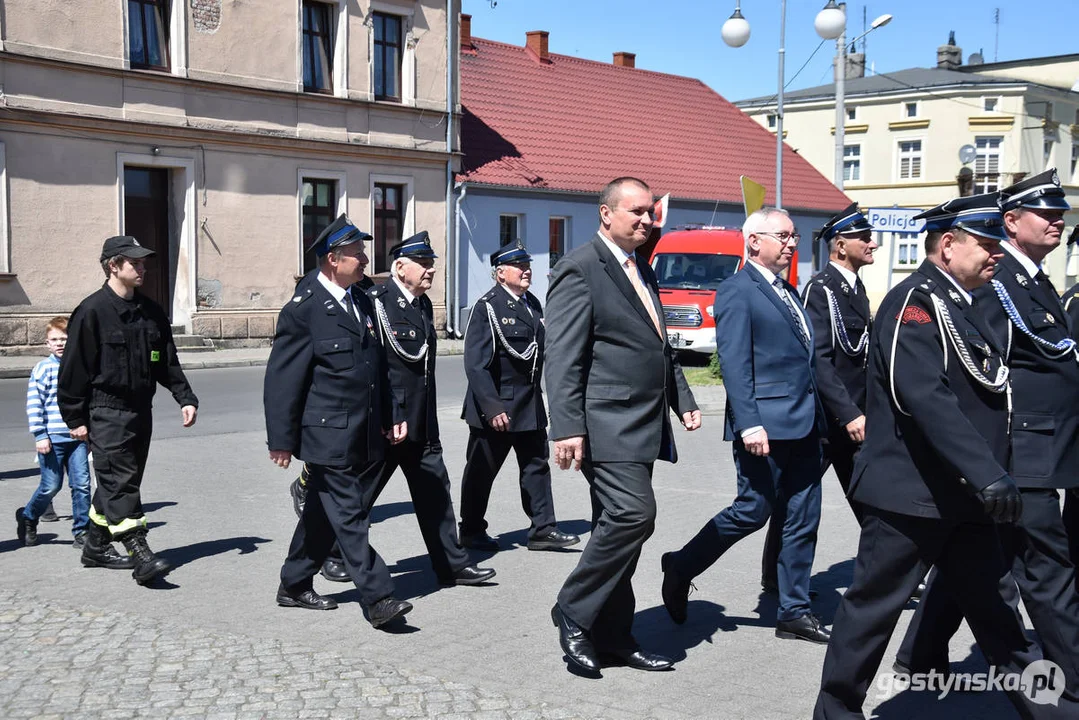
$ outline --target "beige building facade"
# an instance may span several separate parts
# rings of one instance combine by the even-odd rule
[[[1078,56],[1066,56],[1051,63],[1046,59],[986,66],[992,72],[983,74],[980,66],[947,65],[846,79],[844,139],[843,189],[863,210],[897,208],[896,219],[915,214],[904,209],[927,209],[958,195],[961,174],[970,193],[991,192],[1055,166],[1073,209],[1066,216],[1065,240],[1079,222],[1079,93],[1070,89],[1075,80],[1065,80],[1077,67]],[[789,93],[784,106],[784,132],[788,144],[828,178],[835,180],[835,85],[829,85]],[[875,263],[860,272],[874,305],[924,259],[922,236],[914,232],[877,232],[879,246]],[[1061,292],[1077,280],[1079,261],[1076,246],[1062,247],[1047,257],[1046,268]],[[775,101],[764,98],[735,103],[765,127],[775,126]],[[957,46],[940,47],[941,58],[962,56]]]
[[[304,246],[341,211],[376,238],[368,247],[370,275],[386,272],[386,247],[416,232],[427,229],[440,256],[445,258],[448,184],[455,166],[458,114],[456,71],[459,0],[279,0],[253,3],[236,0],[7,0],[3,8],[0,49],[0,352],[40,342],[46,317],[69,312],[105,279],[97,259],[105,237],[129,233],[158,252],[148,269],[145,291],[169,309],[174,325],[223,344],[262,344],[272,336],[277,312],[289,297],[297,276],[313,266]],[[440,274],[431,295],[438,314],[444,314],[445,278]]]

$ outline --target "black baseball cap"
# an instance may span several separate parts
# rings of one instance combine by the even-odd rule
[[[102,262],[111,258],[119,256],[135,259],[154,256],[156,252],[144,247],[133,236],[114,236],[107,239],[104,243],[100,259]]]

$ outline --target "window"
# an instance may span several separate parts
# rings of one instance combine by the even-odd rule
[[[549,220],[549,267],[552,269],[565,252],[566,248],[567,227],[568,219],[563,217],[551,217]]]
[[[767,125],[769,129],[776,129],[777,125],[777,114],[771,113],[766,115]]]
[[[374,92],[376,100],[401,101],[402,27],[402,19],[398,16],[377,12],[373,14],[374,34]]]
[[[171,11],[169,0],[128,0],[128,31],[129,59],[131,68],[163,70],[168,71],[170,67],[169,48],[169,22]]]
[[[997,97],[983,97],[983,111],[989,113],[996,112],[997,110],[999,98]]]
[[[1073,143],[1071,152],[1070,171],[1073,183],[1079,180],[1076,174],[1079,169],[1079,141]]]
[[[918,113],[918,106],[917,102],[909,102],[904,104],[904,108],[903,112],[905,118],[913,118],[917,117]]]
[[[1054,106],[1052,102],[1045,102],[1044,105],[1044,109],[1043,118],[1047,121],[1053,121],[1053,114]]]
[[[9,200],[6,167],[6,151],[4,142],[0,142],[0,274],[11,273],[8,222],[8,214]]]
[[[922,140],[907,140],[898,142],[898,176],[900,180],[918,179],[922,177]]]
[[[333,56],[332,29],[329,6],[323,3],[304,0],[303,5],[303,83],[305,92],[332,93],[333,85]]]
[[[998,136],[990,137],[975,137],[976,153],[974,171],[974,188],[973,192],[978,194],[998,191],[1000,187],[1001,147],[1003,138]]]
[[[853,121],[857,119],[857,107],[846,107],[846,119],[849,121]]]
[[[307,251],[318,235],[337,218],[337,182],[332,180],[304,177],[302,181],[301,194],[303,274],[311,271],[316,265],[315,253]]]
[[[857,181],[861,179],[860,166],[860,144],[844,145],[843,177],[844,181]]]
[[[388,249],[403,239],[404,225],[404,185],[375,183],[372,200],[374,208],[374,243],[372,260],[375,273],[388,272],[390,265]]]
[[[896,266],[905,267],[913,267],[919,265],[919,254],[921,250],[919,242],[919,237],[918,233],[892,233],[896,243]]]
[[[1052,165],[1052,159],[1054,146],[1055,142],[1052,136],[1046,135],[1043,139],[1043,166],[1048,167]]]
[[[499,245],[501,246],[515,241],[521,238],[520,231],[520,224],[521,216],[517,215],[502,214],[499,220]]]

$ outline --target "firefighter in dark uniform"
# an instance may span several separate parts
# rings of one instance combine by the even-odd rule
[[[128,235],[106,239],[100,258],[107,280],[102,288],[82,301],[70,317],[68,345],[59,369],[57,397],[60,411],[75,440],[88,440],[98,483],[90,511],[90,522],[81,560],[84,567],[131,568],[134,579],[143,586],[164,575],[171,569],[166,560],[155,555],[146,543],[147,525],[141,501],[141,488],[152,432],[152,401],[158,384],[167,387],[180,407],[184,428],[195,424],[198,402],[179,364],[167,312],[137,290],[144,283],[144,260],[156,254]],[[112,539],[122,542],[130,557],[122,559],[111,546]]]
[[[444,585],[479,585],[495,576],[494,569],[477,567],[459,545],[449,480],[439,435],[435,368],[437,344],[431,299],[426,294],[433,283],[435,254],[425,230],[390,248],[391,263],[390,280],[368,292],[374,304],[378,328],[387,351],[392,404],[395,421],[408,421],[409,435],[406,441],[389,449],[381,474],[379,492],[399,467],[404,473],[424,542],[439,582]]]
[[[1079,489],[1073,488],[1065,493],[1063,516],[1063,520],[1068,537],[1070,556],[1073,566],[1079,566]],[[1074,332],[1079,331],[1079,283],[1068,290],[1063,297],[1064,309],[1069,316],[1070,326]],[[1079,226],[1072,233],[1069,244],[1073,243],[1079,235]],[[1076,588],[1079,592],[1079,570],[1076,572]]]
[[[917,216],[926,220],[926,260],[910,276],[890,291],[880,305],[869,349],[865,441],[856,457],[849,496],[861,506],[861,535],[853,579],[836,614],[814,718],[863,718],[862,705],[902,610],[930,564],[949,582],[988,661],[1002,672],[1021,672],[1041,654],[1026,637],[1019,619],[999,595],[998,579],[1007,572],[995,523],[1015,523],[1023,509],[1019,490],[1008,472],[1008,370],[995,335],[973,310],[971,291],[991,280],[994,264],[1003,256],[999,243],[1006,239],[996,193],[955,199]],[[1023,717],[1047,717],[1059,711],[1051,705],[1039,705],[1020,689],[1006,692]]]
[[[864,439],[866,380],[866,362],[871,324],[871,311],[865,288],[857,273],[861,268],[874,262],[873,253],[878,246],[872,236],[873,228],[854,203],[834,216],[820,229],[819,238],[829,246],[829,262],[806,286],[803,302],[814,330],[817,380],[821,400],[827,413],[828,431],[823,440],[821,475],[833,466],[845,495],[849,488],[855,453]],[[782,542],[782,522],[770,522],[762,559],[762,588],[768,593],[778,593],[777,561]],[[783,512],[772,517],[784,517]]]
[[[544,334],[543,313],[538,299],[527,290],[531,284],[531,258],[521,240],[501,247],[490,258],[497,284],[474,305],[466,331],[464,362],[468,383],[462,415],[470,428],[462,485],[460,537],[463,546],[479,550],[498,551],[498,542],[487,534],[486,512],[494,480],[512,448],[517,456],[522,507],[531,520],[527,543],[528,550],[555,550],[579,543],[580,537],[558,530],[555,517],[546,427],[547,419],[541,388]]]
[[[335,609],[336,602],[315,592],[312,581],[337,540],[369,623],[378,628],[412,610],[410,603],[396,599],[389,571],[368,540],[369,517],[385,453],[386,441],[402,442],[407,435],[407,423],[394,423],[389,403],[386,359],[376,331],[370,298],[352,286],[362,278],[367,261],[362,242],[369,237],[342,215],[321,233],[310,249],[319,258],[319,267],[298,283],[296,294],[281,310],[264,381],[264,408],[270,459],[286,470],[294,456],[304,461],[309,469],[308,493],[282,571],[276,599],[281,606],[321,610]]]
[[[977,311],[1003,344],[1011,385],[1010,475],[1022,491],[1023,513],[1013,532],[1002,534],[1007,558],[1014,558],[1012,576],[1003,579],[1000,593],[1018,609],[1016,585],[1047,658],[1061,666],[1070,692],[1079,693],[1079,597],[1075,590],[1075,572],[1062,519],[1059,490],[1079,488],[1079,357],[1068,317],[1055,289],[1040,267],[1045,257],[1060,244],[1068,204],[1054,169],[1049,170],[1001,190],[1000,195],[1007,240],[1001,246],[1005,253],[996,266],[993,281],[974,292]],[[897,659],[899,664],[917,672],[948,666],[948,643],[962,622],[962,612],[949,590],[934,577],[910,625]]]

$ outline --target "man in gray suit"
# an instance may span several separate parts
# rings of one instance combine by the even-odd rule
[[[656,507],[651,480],[655,460],[677,461],[668,408],[675,411],[688,431],[700,428],[701,416],[667,338],[655,275],[646,262],[638,259],[634,251],[646,241],[652,226],[653,197],[649,186],[636,178],[622,177],[610,182],[600,196],[598,233],[588,243],[563,257],[555,267],[548,296],[546,376],[556,463],[562,469],[582,470],[589,484],[593,510],[592,534],[576,568],[567,578],[551,616],[559,630],[561,647],[573,666],[590,674],[599,671],[601,661],[646,670],[665,670],[674,663],[669,658],[640,649],[631,633],[635,604],[631,581],[644,543],[654,530]]]

